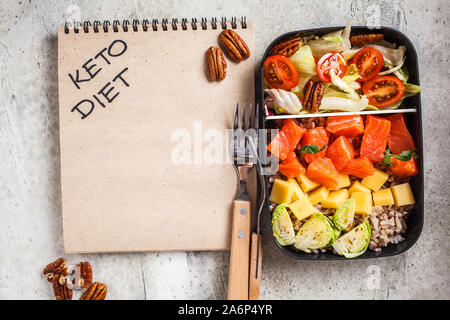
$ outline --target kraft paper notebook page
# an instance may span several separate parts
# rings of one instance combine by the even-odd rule
[[[65,249],[67,253],[102,252],[212,250],[228,250],[230,245],[232,203],[236,189],[236,175],[229,160],[228,143],[225,130],[231,128],[236,104],[254,101],[254,38],[252,24],[238,22],[237,25],[227,24],[227,28],[235,28],[251,49],[251,57],[237,64],[227,59],[227,77],[222,82],[209,82],[206,75],[205,53],[210,46],[218,46],[218,37],[223,28],[220,23],[215,30],[211,24],[190,23],[184,26],[167,24],[167,30],[155,23],[145,31],[141,22],[134,31],[131,24],[125,31],[121,23],[115,32],[111,25],[100,25],[95,33],[92,26],[81,27],[76,34],[73,28],[60,28],[58,36],[58,58],[62,206]]]

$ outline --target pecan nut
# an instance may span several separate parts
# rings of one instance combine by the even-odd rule
[[[290,39],[289,39],[282,42],[274,46],[270,52],[270,55],[283,55],[287,57],[289,57],[295,53],[302,45],[302,41],[301,37],[295,37]]]
[[[321,81],[317,81],[309,80],[305,86],[304,90],[304,94],[303,107],[307,110],[313,113],[317,112],[320,106],[323,97],[324,89],[325,89],[324,85]]]
[[[354,35],[350,36],[350,41],[352,45],[360,45],[372,43],[379,40],[384,39],[384,34],[374,33],[370,34],[364,34]]]
[[[247,45],[243,39],[233,30],[229,29],[224,29],[219,37],[219,42],[231,60],[238,62],[248,58],[250,55],[250,51]]]
[[[66,266],[66,260],[63,258],[59,258],[54,262],[50,263],[43,269],[43,273],[49,282],[52,282],[52,280],[56,275],[60,275],[67,276],[68,274],[68,269]]]
[[[208,49],[206,53],[206,57],[208,72],[208,76],[211,81],[219,81],[223,80],[226,76],[227,66],[222,50],[220,48],[212,46]]]
[[[66,279],[64,275],[60,274],[55,274],[53,277],[52,282],[53,290],[57,301],[58,300],[72,300],[72,290],[67,287],[66,284]]]
[[[105,300],[107,292],[107,288],[106,284],[97,282],[93,282],[80,298],[80,300]]]
[[[92,284],[93,278],[93,273],[92,268],[89,262],[81,262],[75,266],[80,269],[79,270],[79,275],[80,279],[79,280],[80,282],[76,284],[78,286],[84,289],[86,289]],[[75,282],[78,279],[74,279],[74,284]]]

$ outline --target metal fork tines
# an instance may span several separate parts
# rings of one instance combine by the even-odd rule
[[[239,104],[238,102],[236,109],[233,127],[233,131],[231,141],[231,145],[230,149],[232,162],[238,176],[239,182],[238,194],[236,198],[238,200],[249,200],[247,189],[248,175],[249,172],[253,166],[257,161],[257,155],[255,155],[249,144],[250,139],[256,139],[255,126],[258,122],[256,117],[254,117],[252,104],[249,105],[249,111],[247,115],[246,110],[246,106],[244,103],[241,118],[241,122],[239,125]]]

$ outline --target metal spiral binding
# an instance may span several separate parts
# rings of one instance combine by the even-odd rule
[[[71,22],[65,22],[64,27],[64,33],[69,34],[72,27],[74,33],[80,33],[80,30],[85,33],[89,33],[91,28],[95,34],[102,30],[106,33],[111,31],[114,32],[119,32],[120,28],[124,32],[132,31],[136,32],[140,30],[146,32],[150,30],[157,31],[159,26],[160,25],[163,31],[167,31],[169,27],[173,30],[179,30],[179,26],[178,19],[173,18],[169,24],[169,19],[165,18],[159,23],[158,19],[153,19],[151,21],[147,19],[139,20],[134,18],[130,24],[130,20],[124,20],[121,22],[117,20],[110,21],[106,20],[102,22],[97,20],[92,23],[89,21],[85,21],[82,23],[75,21],[73,23],[73,28]],[[197,18],[192,18],[190,23],[187,18],[181,18],[181,30],[187,30],[189,24],[191,25],[192,30],[198,30],[198,25]],[[200,23],[200,27],[203,31],[208,29],[208,21],[206,17],[202,17]],[[231,29],[236,29],[238,25],[237,17],[232,17],[230,25]],[[210,23],[213,30],[218,28],[217,17],[212,17]],[[227,18],[222,16],[220,25],[222,29],[227,29]],[[240,24],[243,29],[247,28],[246,16],[240,18]]]
[[[161,24],[163,31],[167,31],[167,29],[168,19],[164,18],[164,20],[163,18]]]
[[[132,28],[134,32],[137,32],[138,31],[138,27],[140,23],[139,24],[139,20],[135,19],[132,21]]]

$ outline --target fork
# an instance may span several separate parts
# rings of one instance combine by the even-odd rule
[[[238,178],[238,188],[237,195],[233,204],[233,217],[231,237],[230,263],[228,285],[228,300],[248,300],[249,269],[250,249],[250,243],[251,205],[247,187],[249,173],[254,164],[254,156],[249,147],[248,142],[250,138],[245,133],[247,130],[252,128],[252,104],[250,104],[248,116],[246,118],[246,107],[244,103],[243,108],[241,127],[239,127],[239,102],[236,109],[233,128],[233,132],[230,143],[230,156]]]

